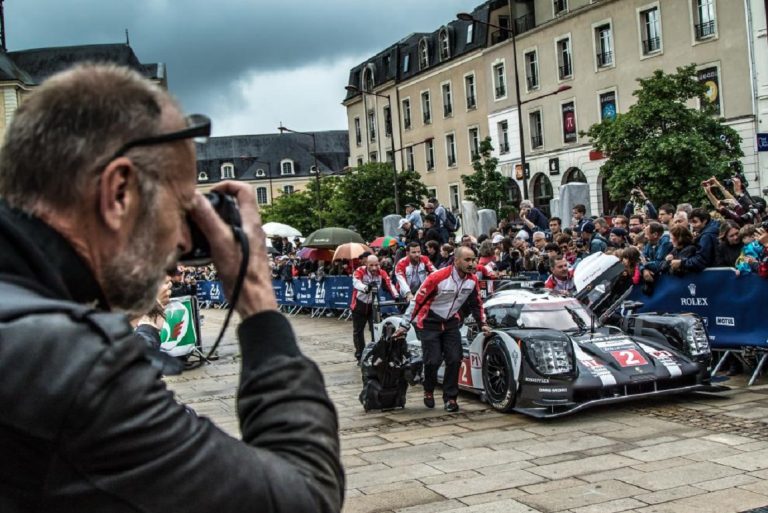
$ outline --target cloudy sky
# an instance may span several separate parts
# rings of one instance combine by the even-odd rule
[[[457,12],[470,10],[483,0],[209,0],[5,0],[6,39],[9,50],[84,44],[125,42],[124,30],[129,29],[131,45],[142,62],[164,62],[167,66],[170,88],[188,112],[206,112],[213,120],[214,135],[273,133],[280,122],[296,130],[346,129],[345,110],[340,104],[351,67],[413,32],[432,31],[453,18]]]

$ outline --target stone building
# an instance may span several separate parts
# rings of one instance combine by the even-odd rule
[[[717,104],[719,115],[743,137],[743,166],[755,192],[768,186],[768,160],[757,151],[758,132],[766,132],[766,52],[764,0],[737,2],[715,0],[488,0],[470,13],[476,21],[455,19],[429,33],[413,34],[352,69],[344,104],[347,108],[352,165],[383,157],[394,161],[398,169],[415,168],[442,202],[457,208],[464,193],[460,175],[471,173],[471,156],[478,141],[490,135],[501,172],[508,178],[509,199],[516,204],[524,195],[546,210],[559,186],[573,181],[588,182],[592,213],[608,213],[616,208],[604,189],[600,169],[604,160],[579,133],[607,116],[626,111],[635,100],[636,78],[650,76],[657,68],[671,73],[679,66],[696,63],[700,79],[710,86],[709,99]],[[520,123],[529,176],[520,178],[514,169],[521,162]],[[515,83],[520,85],[518,105]]]

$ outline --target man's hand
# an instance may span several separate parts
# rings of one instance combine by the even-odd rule
[[[487,324],[483,324],[481,327],[481,331],[482,331],[485,336],[486,334],[486,336],[491,334],[491,329]]]
[[[757,239],[760,244],[764,246],[768,246],[768,230],[767,230],[763,228],[758,228],[756,231]]]
[[[410,302],[411,301],[412,301],[414,296],[413,295],[411,292],[407,292],[409,293],[406,293],[405,299]]]
[[[672,270],[676,270],[680,269],[682,262],[680,259],[675,259],[670,262],[670,266]]]
[[[407,330],[406,328],[401,326],[394,332],[393,337],[398,338],[405,336],[407,334]]]
[[[264,311],[277,310],[277,304],[272,286],[265,235],[261,227],[261,220],[253,190],[249,184],[228,181],[217,185],[212,189],[235,197],[239,206],[242,223],[242,229],[249,242],[250,252],[243,286],[235,308],[243,319]],[[235,240],[231,227],[225,224],[202,194],[197,193],[195,205],[190,214],[210,243],[213,260],[226,293],[230,298],[234,288],[242,257],[239,243]]]
[[[650,270],[646,269],[644,270],[643,271],[643,279],[647,282],[652,282],[654,281],[654,277],[653,273]]]

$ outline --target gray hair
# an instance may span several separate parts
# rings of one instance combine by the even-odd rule
[[[49,78],[23,102],[7,130],[0,158],[0,193],[10,205],[32,213],[43,205],[64,210],[74,208],[81,203],[87,189],[98,177],[101,165],[124,144],[131,140],[156,134],[160,131],[163,106],[176,105],[167,93],[131,69],[114,65],[81,64]],[[142,173],[141,195],[149,201],[162,170],[160,156],[165,154],[162,148],[132,150],[132,158]]]
[[[522,200],[520,203],[520,208],[527,208],[531,209],[533,208],[533,204],[532,201],[528,200]]]

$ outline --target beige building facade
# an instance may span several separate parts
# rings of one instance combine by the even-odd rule
[[[410,36],[398,44],[407,48],[427,37],[434,42],[439,60],[442,30],[459,37],[471,30],[484,39],[478,47],[428,67],[413,76],[393,76],[386,82],[386,94],[410,101],[412,127],[392,135],[393,144],[408,147],[432,137],[433,143],[414,146],[415,166],[427,186],[433,189],[442,203],[457,207],[464,193],[460,175],[472,172],[470,154],[475,132],[480,139],[490,135],[501,173],[509,178],[509,197],[513,203],[526,196],[546,210],[561,185],[574,181],[587,181],[590,191],[590,208],[593,214],[609,213],[618,207],[604,192],[600,168],[604,160],[592,150],[588,139],[578,134],[603,118],[627,111],[634,102],[638,77],[649,77],[657,68],[672,73],[677,67],[695,63],[701,79],[710,86],[710,99],[718,104],[721,117],[742,135],[743,166],[755,192],[768,185],[768,179],[761,167],[756,141],[758,129],[753,71],[750,14],[744,3],[719,0],[536,0],[528,2],[486,2],[472,12],[476,22],[455,20],[434,33]],[[371,158],[370,152],[355,152],[355,118],[364,119],[361,95],[345,100],[350,122],[351,166]],[[530,172],[528,180],[517,180],[514,166],[520,163],[519,113],[522,117],[524,149]],[[464,76],[473,74],[477,100],[474,109],[464,109]],[[431,94],[432,122],[421,122],[423,92]],[[449,83],[453,96],[452,116],[443,116],[444,85]],[[393,100],[391,117],[402,121],[402,102]],[[515,45],[521,105],[515,99]],[[497,29],[514,25],[519,29],[513,45],[510,32]],[[428,150],[434,151],[434,167],[428,170]],[[358,89],[379,91],[374,80],[371,90],[361,80]],[[407,162],[396,161],[398,169],[405,169]],[[456,158],[451,160],[451,144],[455,145]]]

